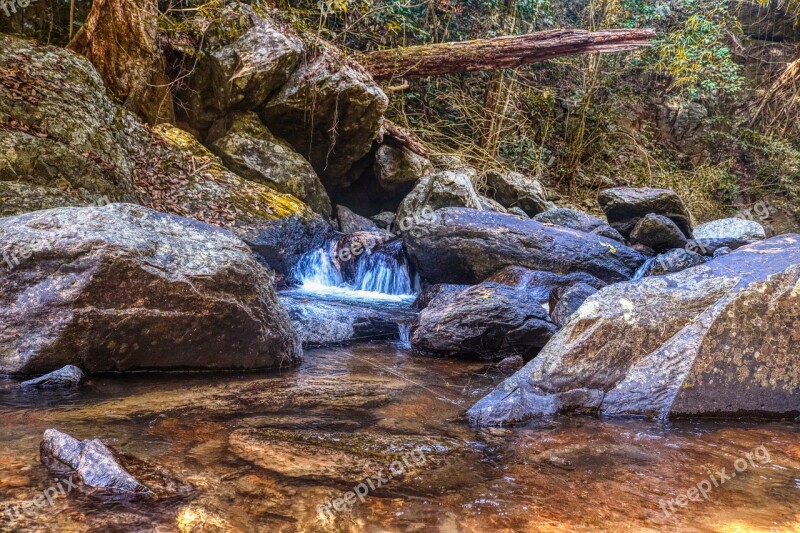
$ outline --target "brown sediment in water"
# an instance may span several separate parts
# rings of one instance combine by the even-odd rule
[[[52,426],[80,438],[100,437],[121,452],[161,465],[196,489],[191,498],[167,502],[104,503],[77,492],[55,500],[52,506],[28,509],[13,525],[0,515],[0,531],[426,531],[717,531],[800,531],[800,425],[788,422],[679,422],[666,426],[641,420],[610,421],[579,417],[544,420],[519,428],[473,429],[466,424],[462,413],[503,378],[481,364],[412,356],[388,343],[310,351],[300,369],[280,373],[239,375],[179,374],[93,377],[87,386],[75,392],[21,393],[10,379],[0,384],[0,502],[23,503],[53,484],[52,476],[38,462],[38,447],[43,431]],[[341,512],[327,513],[319,510],[377,473],[409,448],[437,445],[442,453],[383,484]],[[746,469],[708,493],[708,500],[691,501],[668,516],[659,504],[676,498],[723,468],[730,474],[736,461],[762,446],[768,451],[770,462],[753,461]],[[314,456],[316,450],[328,450],[327,462]],[[282,461],[269,461],[270,448]],[[317,462],[325,465],[316,472],[311,464]]]

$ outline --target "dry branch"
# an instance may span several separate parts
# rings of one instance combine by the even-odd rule
[[[363,55],[359,60],[376,79],[386,79],[398,76],[432,76],[462,72],[469,72],[511,68],[564,56],[587,53],[608,53],[628,51],[650,46],[657,33],[650,29],[615,29],[594,32],[574,29],[560,29],[515,36],[506,36],[488,39],[397,48],[371,52]]]

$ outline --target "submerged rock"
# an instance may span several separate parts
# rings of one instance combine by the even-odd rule
[[[84,375],[80,368],[73,365],[68,365],[60,369],[37,378],[20,383],[20,387],[24,389],[51,388],[64,388],[77,387],[84,380]]]
[[[663,216],[650,213],[643,217],[635,226],[630,235],[630,239],[631,243],[644,245],[652,249],[657,252],[664,252],[672,249],[685,247],[688,241],[680,229],[670,218]]]
[[[625,237],[629,236],[639,220],[651,213],[668,217],[676,224],[687,238],[693,238],[691,216],[687,208],[681,199],[674,191],[667,189],[639,188],[614,188],[603,190],[598,197],[598,202],[605,212],[610,225],[620,232]]]
[[[444,208],[432,214],[404,236],[405,246],[411,260],[424,280],[434,283],[477,283],[504,267],[517,265],[532,269],[564,274],[578,272],[585,272],[605,282],[629,280],[646,259],[641,254],[617,242],[566,228],[550,226],[531,220],[522,220],[516,216],[461,208]]]
[[[624,243],[625,239],[613,228],[606,222],[601,219],[574,209],[564,208],[552,208],[537,215],[533,218],[538,222],[562,226],[608,238]]]
[[[543,212],[554,205],[547,201],[547,194],[544,187],[539,180],[524,175],[516,172],[503,172],[491,171],[486,174],[486,191],[488,196],[507,208],[517,207],[529,216],[533,216]]]
[[[742,241],[756,241],[766,239],[766,232],[762,225],[755,221],[739,218],[727,218],[714,221],[701,225],[694,229],[694,239],[730,239]]]
[[[42,463],[55,472],[75,472],[79,482],[88,488],[106,491],[113,495],[131,498],[152,497],[151,490],[141,483],[122,467],[112,451],[100,439],[80,441],[55,429],[49,429],[44,432],[40,453]]]
[[[309,431],[269,429],[241,429],[233,432],[229,440],[232,451],[242,458],[263,468],[277,472],[284,476],[315,479],[326,478],[355,483],[376,475],[399,480],[424,468],[429,469],[441,466],[449,455],[463,448],[463,444],[459,441],[443,437],[362,433],[328,433],[317,431]]]
[[[307,204],[316,212],[324,216],[331,215],[331,203],[326,191],[311,165],[286,142],[274,136],[262,123],[256,113],[239,113],[234,116],[231,127],[225,135],[215,141],[211,146],[212,151],[221,158],[227,168],[245,179],[267,185],[279,192],[293,195]]]
[[[306,64],[301,64],[278,92],[267,100],[261,111],[262,118],[271,131],[291,144],[299,153],[308,158],[328,190],[345,187],[358,177],[358,163],[371,150],[373,142],[378,135],[384,114],[388,105],[388,99],[371,77],[361,66],[348,60],[328,44],[324,51]]]
[[[612,285],[591,296],[537,358],[469,410],[471,421],[485,426],[517,422],[533,417],[577,410],[587,410],[605,415],[645,415],[654,417],[766,415],[774,416],[795,415],[800,411],[800,338],[797,334],[800,321],[800,235],[786,235],[751,245],[698,267],[677,274]]]
[[[528,297],[526,289],[493,282],[485,282],[459,292],[448,299],[431,302],[420,314],[411,339],[413,348],[441,355],[467,358],[496,359],[515,354],[529,355],[545,345],[557,328],[550,320],[548,313],[537,299]]]
[[[0,271],[0,373],[34,373],[51,371],[67,364],[76,364],[89,371],[125,371],[137,369],[253,369],[291,365],[299,361],[301,352],[284,309],[280,306],[267,273],[244,243],[226,231],[199,222],[156,212],[132,204],[114,204],[100,208],[61,208],[0,219],[0,255],[18,258],[14,268]]]

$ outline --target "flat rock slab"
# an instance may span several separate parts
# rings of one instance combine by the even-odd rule
[[[441,466],[448,455],[461,449],[464,445],[459,441],[442,437],[393,435],[361,433],[331,433],[306,431],[270,429],[241,429],[233,432],[229,440],[231,448],[240,457],[257,465],[289,477],[312,478],[325,478],[356,482],[380,473],[386,476],[403,477],[425,468]]]

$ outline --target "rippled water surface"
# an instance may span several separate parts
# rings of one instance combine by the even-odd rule
[[[532,531],[800,531],[800,424],[785,422],[678,422],[667,427],[640,420],[607,421],[580,417],[542,421],[522,428],[477,430],[466,425],[462,412],[503,378],[481,364],[415,357],[391,343],[309,351],[300,369],[269,374],[148,374],[129,377],[95,377],[79,391],[70,393],[21,393],[13,380],[0,381],[0,501],[25,502],[54,483],[39,461],[38,448],[43,430],[54,427],[80,438],[100,437],[120,451],[163,466],[195,489],[192,496],[179,501],[106,503],[76,492],[40,509],[31,508],[13,524],[0,515],[0,531],[411,531],[415,532]],[[333,501],[375,472],[382,459],[371,452],[375,443],[431,450],[430,436],[452,443],[447,452],[373,491],[362,501],[337,513],[322,513],[317,506]],[[691,502],[667,517],[658,502],[673,499],[724,468],[730,476],[736,461],[761,446],[769,454],[769,463],[757,459],[737,475],[709,492],[707,500]],[[308,439],[331,434],[341,447],[330,455],[309,453],[308,443],[243,444],[235,435],[275,435],[274,430],[289,430]]]

